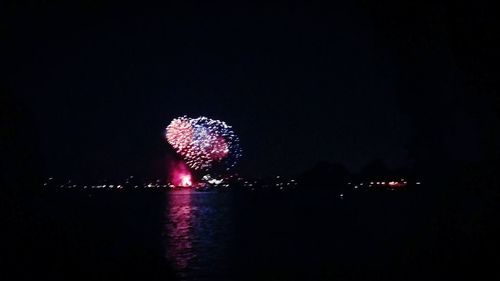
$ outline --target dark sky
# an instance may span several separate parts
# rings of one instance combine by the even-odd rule
[[[161,176],[166,173],[166,161],[173,153],[163,137],[164,129],[173,118],[184,115],[196,117],[201,115],[227,121],[240,137],[244,153],[239,168],[242,173],[252,175],[297,174],[323,160],[345,164],[351,171],[357,171],[373,159],[380,158],[393,168],[410,165],[422,149],[429,155],[441,153],[448,159],[477,160],[488,154],[482,146],[490,119],[494,119],[494,109],[478,110],[488,103],[488,98],[475,97],[470,107],[468,82],[476,73],[467,56],[475,49],[466,45],[476,31],[490,22],[479,23],[464,31],[461,27],[470,27],[468,20],[479,18],[487,8],[481,8],[476,16],[465,6],[398,6],[390,1],[382,1],[376,5],[362,1],[323,5],[284,2],[272,5],[211,3],[153,6],[131,3],[114,4],[103,1],[62,1],[54,3],[31,2],[10,4],[3,28],[6,40],[7,88],[32,118],[36,132],[33,142],[39,145],[46,174],[89,177],[123,176],[128,175]]]

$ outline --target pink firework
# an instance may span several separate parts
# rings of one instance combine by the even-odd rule
[[[190,145],[192,141],[193,135],[193,129],[188,118],[182,117],[173,120],[167,128],[166,132],[166,136],[168,141],[177,152],[182,154],[187,152],[190,148]]]
[[[193,178],[191,173],[188,168],[182,161],[177,161],[179,162],[172,162],[170,165],[170,182],[174,185],[178,187],[189,187],[193,186]]]
[[[197,170],[207,170],[216,164],[220,164],[227,169],[234,167],[241,154],[241,150],[239,146],[239,139],[234,133],[231,127],[222,121],[210,119],[205,117],[189,118],[184,116],[173,120],[166,128],[166,137],[168,142],[183,159],[190,168]]]

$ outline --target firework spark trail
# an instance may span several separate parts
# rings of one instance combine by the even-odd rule
[[[206,117],[190,118],[184,116],[175,119],[166,127],[166,136],[167,140],[177,153],[183,157],[189,167],[196,170],[207,170],[216,164],[220,163],[228,170],[234,166],[241,155],[241,149],[239,145],[239,139],[235,134],[231,127],[222,121],[210,119]]]

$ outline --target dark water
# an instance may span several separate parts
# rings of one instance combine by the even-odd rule
[[[466,198],[443,208],[443,200],[422,192],[360,192],[346,193],[342,199],[337,192],[314,191],[263,193],[234,192],[228,193],[180,191],[172,192],[87,192],[70,190],[46,192],[30,203],[31,209],[12,231],[10,247],[6,248],[11,266],[18,275],[41,280],[102,280],[106,279],[137,280],[412,280],[437,280],[462,277],[476,279],[480,276],[489,276],[496,271],[498,248],[497,213],[487,214],[484,201]],[[497,206],[491,199],[490,206]]]
[[[229,276],[228,272],[231,270],[229,252],[234,239],[234,216],[232,212],[234,208],[231,193],[193,192],[189,190],[167,192],[167,201],[165,229],[166,245],[166,256],[173,266],[181,280],[220,280]]]
[[[448,198],[437,198],[436,194],[421,192],[360,192],[346,193],[342,199],[337,192],[231,193],[202,193],[185,191],[167,193],[166,230],[167,239],[166,252],[180,280],[439,280],[453,278],[489,278],[498,273],[492,273],[497,255],[498,241],[492,229],[497,224],[493,215],[487,222],[484,202],[468,196],[446,206]],[[491,230],[484,230],[489,223]]]
[[[434,243],[430,228],[433,222],[431,213],[425,213],[417,197],[407,194],[347,194],[342,198],[335,192],[270,193],[266,194],[240,193],[208,193],[182,191],[167,193],[166,232],[168,242],[166,248],[167,256],[182,280],[254,280],[261,277],[270,280],[328,280],[332,278],[366,278],[372,274],[378,274],[387,278],[395,277],[394,269],[404,270],[423,254],[418,247]]]

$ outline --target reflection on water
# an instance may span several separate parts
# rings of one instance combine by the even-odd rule
[[[191,205],[191,192],[186,190],[186,191],[173,192],[168,193],[169,201],[167,232],[169,237],[167,249],[168,258],[173,262],[177,270],[183,272],[188,266],[191,260],[196,257],[196,253],[193,251],[192,242],[193,213],[193,208],[197,208]]]
[[[227,273],[228,265],[227,251],[229,247],[231,216],[229,211],[231,199],[225,194],[206,192],[196,192],[189,189],[182,189],[168,192],[167,191],[168,201],[166,214],[167,256],[182,280],[222,280]]]
[[[434,245],[434,233],[421,231],[433,228],[428,224],[431,210],[418,208],[428,203],[408,193],[376,193],[354,195],[350,194],[340,199],[337,192],[260,193],[214,192],[195,192],[185,189],[167,192],[168,200],[166,215],[166,251],[171,263],[176,269],[179,280],[210,280],[223,281],[243,280],[366,280],[373,276],[381,276],[385,280],[405,280],[419,270],[412,265],[424,263],[433,257],[426,255],[431,252],[425,245]],[[420,255],[422,259],[415,262],[415,255]],[[423,279],[418,275],[413,280]],[[396,274],[403,274],[404,278]]]

